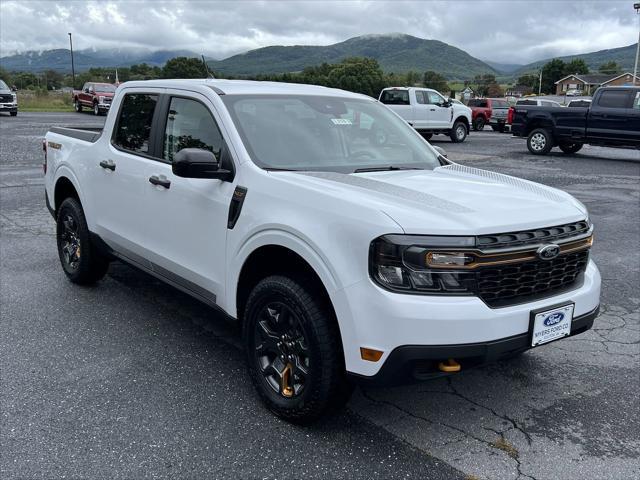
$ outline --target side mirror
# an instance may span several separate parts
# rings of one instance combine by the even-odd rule
[[[432,146],[442,157],[447,158],[448,158],[448,156],[445,150],[442,148],[438,146],[432,145]]]
[[[195,178],[218,179],[228,181],[233,178],[233,172],[225,169],[221,169],[218,161],[214,154],[209,150],[194,148],[185,148],[175,154],[172,164],[172,171],[176,176],[186,178]]]

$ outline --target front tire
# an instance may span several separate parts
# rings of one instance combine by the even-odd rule
[[[100,110],[98,104],[99,103],[94,103],[93,108],[93,112],[95,116],[99,116],[100,114]]]
[[[461,121],[456,121],[453,126],[450,133],[450,138],[453,143],[462,143],[466,138],[468,134],[468,130],[466,124]]]
[[[91,242],[90,235],[82,207],[76,198],[67,198],[61,204],[58,211],[56,224],[57,228],[56,234],[59,257],[63,270],[71,282],[82,285],[94,284],[106,274],[109,264],[108,259],[99,253]]]
[[[553,147],[553,140],[549,131],[543,128],[538,128],[531,131],[527,139],[527,147],[530,152],[535,155],[544,155],[550,152]]]
[[[14,117],[18,115],[18,112],[16,111],[12,111],[9,113],[11,114],[9,115]]]
[[[81,113],[82,111],[82,106],[77,98],[74,101],[74,108],[77,113]]]
[[[243,334],[250,374],[255,387],[266,406],[279,417],[294,423],[310,423],[324,414],[343,406],[351,395],[351,386],[347,380],[338,326],[330,306],[313,292],[317,291],[313,284],[300,278],[275,275],[261,280],[255,287],[248,298],[243,323]]]
[[[573,154],[578,152],[583,146],[583,144],[579,143],[574,143],[570,144],[560,144],[559,147],[563,153],[568,154]]]

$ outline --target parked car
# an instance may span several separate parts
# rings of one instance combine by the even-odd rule
[[[575,89],[570,89],[566,91],[565,95],[568,96],[579,96],[583,94],[581,90]]]
[[[547,154],[554,146],[558,146],[564,153],[576,153],[586,144],[615,147],[640,148],[640,87],[601,87],[595,93],[590,108],[551,108],[517,105],[514,111],[512,129],[514,135],[527,138],[527,147],[531,153],[539,155]]]
[[[18,106],[17,95],[4,81],[0,79],[0,112],[9,112],[10,116],[17,116],[18,112]]]
[[[472,111],[472,123],[474,130],[483,130],[485,125],[489,124],[494,131],[504,132],[509,108],[509,104],[506,99],[488,98],[478,98],[469,100],[468,105]]]
[[[467,137],[472,120],[471,109],[463,105],[456,104],[445,98],[435,90],[425,88],[405,87],[393,87],[384,89],[379,96],[379,101],[386,105],[394,111],[404,119],[427,139],[436,134],[444,134],[449,136],[454,143],[463,142]]]
[[[73,102],[76,112],[82,112],[83,107],[90,108],[96,116],[106,113],[110,108],[114,94],[116,90],[116,85],[106,83],[86,82],[81,90],[74,90],[72,94]]]
[[[561,104],[555,101],[551,100],[536,98],[523,98],[518,100],[515,105],[510,107],[507,113],[507,119],[506,123],[505,130],[511,131],[514,112],[517,106],[540,106],[556,108],[562,108]]]
[[[262,400],[275,414],[294,422],[307,422],[347,402],[353,383],[384,384],[427,379],[515,355],[590,329],[598,312],[601,280],[597,268],[589,256],[593,229],[585,206],[568,194],[543,185],[450,162],[388,108],[368,96],[311,85],[206,79],[126,82],[118,90],[102,131],[53,127],[46,135],[44,164],[47,205],[55,219],[58,253],[64,274],[75,284],[93,284],[105,275],[110,261],[122,260],[182,290],[240,323],[250,376]],[[140,314],[121,309],[121,316]]]
[[[591,99],[578,99],[574,100],[571,100],[567,105],[567,107],[588,107],[591,105],[592,101]]]

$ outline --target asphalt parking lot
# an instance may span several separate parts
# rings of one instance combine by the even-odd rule
[[[0,116],[0,479],[64,478],[243,478],[626,479],[640,476],[640,185],[640,152],[589,147],[570,157],[556,151],[547,157],[530,156],[523,141],[490,131],[474,132],[463,144],[453,144],[442,135],[432,138],[456,162],[522,177],[567,190],[587,205],[596,226],[593,254],[603,276],[602,312],[590,332],[527,352],[520,358],[416,385],[391,389],[357,389],[345,412],[310,428],[293,427],[273,417],[258,401],[246,374],[236,328],[193,299],[125,265],[113,264],[106,279],[93,289],[70,285],[58,264],[53,223],[44,205],[41,138],[51,125],[101,124],[105,119],[85,114],[21,113],[16,117]]]

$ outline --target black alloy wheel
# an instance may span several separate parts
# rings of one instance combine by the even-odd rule
[[[267,304],[263,307],[254,332],[255,350],[255,360],[268,386],[275,392],[285,398],[290,398],[301,395],[305,388],[310,366],[310,358],[304,329],[296,313],[291,310],[285,303],[276,301]]]
[[[81,248],[81,241],[78,233],[78,224],[71,214],[65,213],[60,220],[62,224],[60,235],[60,243],[61,259],[63,263],[63,268],[67,271],[73,272],[78,268],[80,261],[82,249]]]

